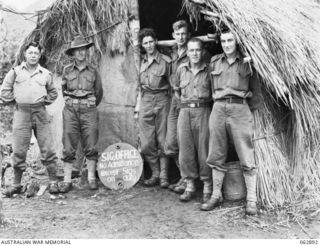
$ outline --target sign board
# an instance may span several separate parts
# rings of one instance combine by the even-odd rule
[[[102,153],[99,159],[97,167],[98,172],[100,180],[108,188],[116,190],[121,189],[127,189],[135,185],[138,181],[142,173],[143,167],[143,161],[137,149],[126,143],[118,143],[110,146]]]

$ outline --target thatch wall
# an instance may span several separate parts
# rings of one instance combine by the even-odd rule
[[[320,29],[320,7],[319,2],[298,0],[260,0],[256,1],[244,0],[185,0],[185,5],[192,19],[197,21],[203,13],[213,24],[218,32],[222,22],[229,27],[236,35],[243,50],[251,56],[255,68],[263,79],[264,95],[264,106],[255,113],[255,135],[254,139],[255,155],[259,170],[259,200],[265,207],[290,206],[302,205],[306,208],[315,208],[320,202],[320,169],[317,164],[319,160],[320,120],[319,116],[320,104],[319,88],[320,84],[320,51],[319,47]]]

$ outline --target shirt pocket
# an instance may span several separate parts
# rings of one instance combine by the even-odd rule
[[[203,83],[201,83],[198,87],[198,98],[201,99],[207,99],[211,97],[211,94],[210,85],[207,85]]]
[[[188,97],[188,85],[189,85],[191,81],[189,80],[182,80],[180,84],[181,94],[181,96],[186,97],[184,98]]]
[[[238,82],[235,88],[232,89],[234,89],[244,91],[248,91],[249,87],[249,82],[251,74],[251,72],[246,70],[242,70],[244,71],[239,71],[238,74],[238,79],[237,83]]]
[[[47,81],[45,79],[41,78],[37,78],[36,80],[35,78],[35,81],[38,85],[42,87],[45,86],[46,86]]]
[[[159,89],[161,88],[163,83],[165,82],[163,82],[165,79],[165,72],[163,71],[153,71],[150,75],[149,79],[150,79],[149,81],[150,87],[155,89]]]
[[[210,77],[213,84],[213,89],[215,89],[215,90],[223,88],[222,75],[222,70],[215,70],[210,73]]]
[[[15,80],[16,85],[17,84],[20,84],[26,82],[27,80],[28,79],[22,76],[17,76]]]
[[[82,83],[82,88],[85,90],[92,90],[94,87],[95,78],[94,74],[85,74],[84,76],[83,85]]]
[[[73,90],[77,89],[77,75],[73,73],[70,74],[66,76],[67,84],[67,89],[69,90]]]

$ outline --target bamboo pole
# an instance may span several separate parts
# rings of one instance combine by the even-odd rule
[[[196,36],[196,38],[198,38],[204,42],[213,42],[217,41],[217,34],[206,34],[208,35]],[[173,46],[177,43],[176,42],[175,40],[160,40],[156,43],[160,46],[167,47]]]

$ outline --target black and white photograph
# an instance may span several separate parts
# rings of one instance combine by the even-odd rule
[[[139,239],[138,244],[187,244],[199,243],[228,245],[235,244],[261,244],[320,245],[320,0],[4,0],[0,1],[0,245],[76,245],[120,243],[109,239]]]

